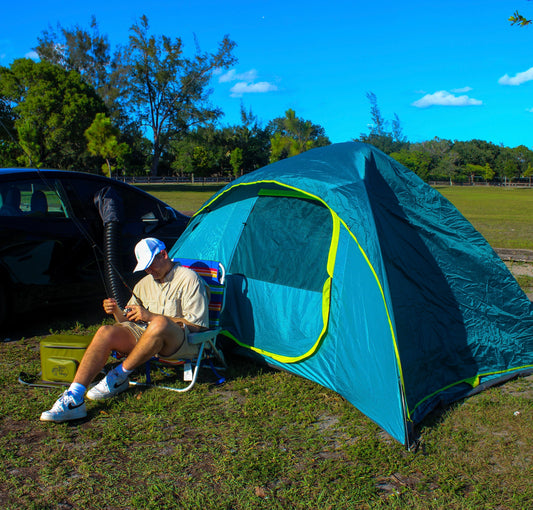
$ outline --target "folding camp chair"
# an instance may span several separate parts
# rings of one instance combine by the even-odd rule
[[[225,299],[225,270],[222,264],[215,261],[180,258],[171,259],[194,271],[203,278],[210,290],[209,311],[209,330],[195,333],[188,332],[187,341],[191,344],[199,345],[198,355],[192,359],[168,360],[156,357],[146,363],[145,369],[146,373],[146,383],[140,383],[131,380],[130,385],[156,386],[163,389],[180,392],[185,392],[191,389],[196,382],[202,364],[207,363],[218,379],[217,384],[222,384],[225,380],[217,371],[227,368],[222,351],[216,345],[216,339],[221,330],[219,325],[221,313],[224,307]],[[184,380],[190,383],[182,389],[152,383],[151,370],[155,367],[184,367]],[[218,361],[223,367],[216,367],[213,361]]]

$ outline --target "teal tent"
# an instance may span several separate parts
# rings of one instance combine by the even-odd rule
[[[403,444],[412,444],[416,424],[439,404],[451,402],[533,368],[533,306],[498,256],[465,218],[446,199],[404,167],[371,146],[358,143],[344,143],[317,149],[270,165],[242,177],[222,189],[201,208],[170,252],[171,256],[220,260],[228,271],[226,307],[220,322],[227,335],[249,352],[269,363],[314,381],[337,392]]]

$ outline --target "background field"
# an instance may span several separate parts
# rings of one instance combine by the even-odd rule
[[[179,211],[189,215],[191,215],[199,209],[203,204],[207,200],[216,192],[224,186],[222,185],[183,184],[140,184],[136,186],[164,201]]]
[[[182,395],[156,390],[132,389],[116,399],[102,403],[88,402],[88,418],[77,423],[55,425],[38,422],[39,413],[53,405],[59,389],[30,389],[16,383],[21,369],[32,376],[40,372],[38,340],[52,330],[92,335],[104,318],[100,310],[83,314],[33,317],[31,334],[26,325],[8,342],[0,342],[0,507],[7,509],[122,509],[127,508],[152,509],[367,509],[371,508],[450,509],[530,509],[533,498],[533,376],[511,381],[435,413],[422,423],[419,451],[409,452],[336,394],[302,378],[256,365],[230,354],[228,380],[223,386],[215,386],[209,372],[205,372],[193,392]],[[531,248],[532,194],[447,187],[441,190],[477,226],[487,224],[485,235],[491,244],[509,241],[508,246]],[[149,187],[149,191],[183,211],[196,211],[215,189],[170,189]]]
[[[480,186],[475,187],[463,186],[454,186],[452,187],[437,187],[438,191],[454,204],[461,212],[487,240],[495,248],[508,248],[533,249],[533,189]]]
[[[435,188],[455,205],[460,211],[488,241],[494,248],[508,248],[533,249],[533,189],[480,186],[440,186]],[[200,208],[203,203],[222,187],[222,185],[158,184],[136,185],[142,189],[165,201],[180,211],[191,214]]]

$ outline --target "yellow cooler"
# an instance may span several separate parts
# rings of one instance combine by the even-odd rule
[[[72,382],[74,378],[77,368],[92,338],[78,335],[52,335],[40,341],[40,350],[42,377],[43,381],[58,382]]]

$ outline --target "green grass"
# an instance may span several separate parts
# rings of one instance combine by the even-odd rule
[[[515,277],[517,281],[520,286],[524,291],[525,292],[529,294],[533,293],[533,277],[528,275],[516,275]]]
[[[231,357],[227,384],[212,386],[210,372],[204,372],[194,391],[181,395],[156,389],[132,389],[111,401],[87,403],[89,419],[73,424],[50,424],[38,422],[40,412],[50,407],[59,392],[53,389],[28,389],[15,382],[21,368],[35,374],[39,368],[36,338],[0,345],[0,453],[3,457],[0,472],[0,507],[5,508],[150,508],[295,509],[324,508],[347,509],[385,508],[440,509],[526,508],[533,497],[531,457],[533,453],[533,396],[530,380],[518,379],[447,408],[444,414],[434,415],[423,423],[421,447],[417,453],[410,453],[335,393],[304,379],[256,365],[237,357]]]
[[[493,248],[533,249],[533,189],[520,189],[500,187],[439,186],[436,189],[455,205],[459,210],[487,240]],[[137,186],[152,194],[180,211],[190,214],[196,211],[216,192],[223,187],[222,185],[180,184],[176,185],[162,184],[147,184]]]
[[[209,184],[205,185],[201,184],[138,184],[137,187],[159,198],[179,211],[190,215],[198,210],[204,203],[208,199],[220,189],[224,186],[220,185]]]
[[[462,186],[444,187],[437,187],[438,191],[454,204],[460,211],[487,240],[491,246],[498,248],[533,249],[533,189],[517,189],[513,188],[480,186],[474,187]]]
[[[420,449],[415,453],[409,452],[334,392],[291,374],[271,370],[235,356],[229,358],[228,381],[222,386],[214,386],[209,371],[203,373],[193,392],[180,395],[156,389],[134,388],[117,398],[100,403],[88,402],[88,419],[72,424],[49,424],[38,421],[41,412],[51,407],[59,392],[55,389],[28,388],[16,383],[21,370],[36,375],[40,368],[38,340],[52,330],[92,335],[104,318],[99,310],[69,315],[60,309],[54,316],[31,317],[31,336],[0,345],[0,507],[4,509],[102,509],[284,509],[529,509],[533,500],[533,377],[514,380],[448,407],[442,413],[429,416],[422,424]],[[505,190],[489,191],[484,199],[474,190],[456,188],[443,191],[461,210],[479,199],[486,222],[499,221],[491,209],[514,209],[506,200],[528,203],[530,195]],[[177,209],[195,211],[216,189],[158,189],[153,185],[147,188],[161,199],[166,192]],[[529,222],[517,221],[519,239]],[[16,329],[8,333],[11,338],[21,338]],[[186,209],[175,204],[188,204]]]

